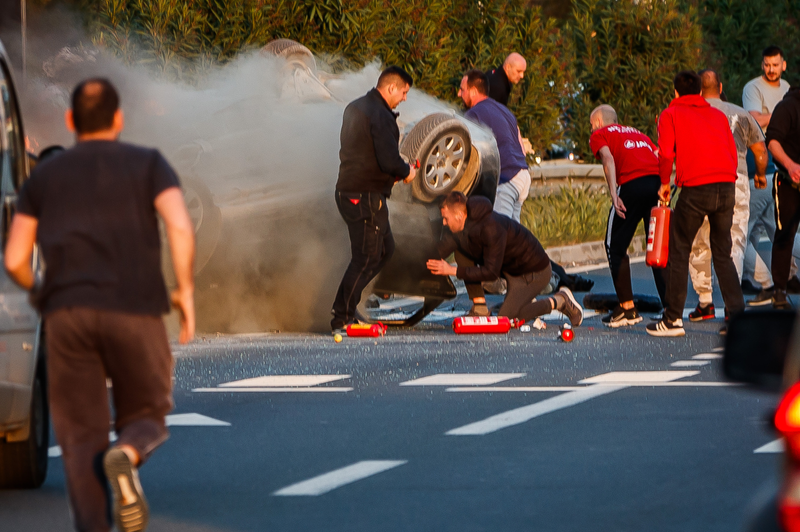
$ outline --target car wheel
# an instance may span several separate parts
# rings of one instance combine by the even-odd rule
[[[0,441],[0,488],[11,489],[31,489],[40,487],[46,478],[48,462],[49,436],[49,410],[47,396],[47,390],[44,351],[44,341],[40,342],[40,355],[33,386],[30,415],[30,430],[27,440],[16,442]]]
[[[262,49],[262,53],[283,58],[290,64],[295,63],[299,63],[311,70],[312,74],[316,72],[316,62],[312,53],[307,47],[291,39],[276,39],[265,45]]]
[[[403,140],[399,151],[411,161],[419,161],[420,167],[415,178],[412,182],[412,192],[415,198],[424,202],[430,202],[455,190],[467,193],[474,184],[477,177],[477,164],[470,164],[470,159],[477,159],[477,155],[472,148],[470,135],[466,125],[454,116],[446,113],[437,113],[428,116],[419,121]]]
[[[195,255],[195,274],[200,273],[212,256],[218,244],[221,231],[222,220],[220,210],[214,203],[212,194],[206,185],[198,178],[181,178],[181,184],[185,203],[194,229],[196,250]],[[162,268],[168,286],[174,286],[175,281],[170,251],[165,232],[162,225]]]

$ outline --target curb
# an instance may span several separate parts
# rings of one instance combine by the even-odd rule
[[[547,248],[546,251],[551,260],[565,267],[589,264],[603,262],[607,260],[605,245],[604,241],[594,241],[585,243],[556,247]],[[634,237],[628,252],[632,257],[644,254],[645,246],[645,238],[642,234]]]

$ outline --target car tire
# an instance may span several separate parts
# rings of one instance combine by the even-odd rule
[[[405,137],[399,151],[410,161],[419,161],[420,165],[415,178],[412,182],[412,194],[417,200],[428,203],[453,191],[468,193],[476,181],[478,173],[477,152],[473,149],[468,128],[459,118],[446,113],[437,113],[428,116],[419,121]]]
[[[25,440],[17,442],[0,441],[0,489],[35,489],[42,485],[46,477],[48,462],[49,438],[49,410],[47,394],[46,364],[44,354],[45,349],[43,338],[40,342],[40,354],[34,379],[31,404],[29,437]]]
[[[291,39],[276,39],[265,45],[262,49],[262,53],[283,58],[290,64],[295,63],[299,63],[311,70],[312,73],[316,73],[317,68],[315,59],[311,51],[305,46]]]

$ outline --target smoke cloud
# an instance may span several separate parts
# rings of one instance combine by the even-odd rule
[[[381,69],[377,61],[360,70],[334,76],[318,71],[325,88],[307,82],[299,92],[296,71],[283,59],[255,51],[243,54],[229,64],[213,66],[190,83],[164,81],[164,76],[140,66],[127,65],[104,50],[93,47],[64,13],[57,15],[57,28],[44,19],[32,28],[28,36],[27,76],[24,90],[20,88],[24,121],[33,152],[53,144],[70,146],[75,142],[62,124],[71,89],[80,80],[95,76],[108,77],[119,90],[127,124],[121,140],[158,148],[173,165],[181,179],[198,233],[197,295],[198,329],[207,332],[303,331],[328,329],[332,301],[350,255],[346,227],[336,211],[333,194],[338,172],[339,133],[345,104],[372,89]],[[413,123],[428,114],[450,108],[415,89],[398,109],[404,122]],[[5,28],[0,35],[12,55],[18,51],[15,28]],[[165,267],[167,282],[171,283],[170,267]]]

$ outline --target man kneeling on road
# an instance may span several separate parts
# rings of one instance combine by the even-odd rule
[[[446,257],[455,252],[458,267],[452,266],[444,260],[428,260],[427,268],[436,275],[453,275],[465,281],[468,293],[478,307],[482,305],[486,311],[481,282],[497,280],[502,274],[509,283],[505,300],[499,311],[499,315],[529,321],[557,309],[565,314],[573,325],[581,325],[584,313],[569,289],[563,287],[552,296],[536,299],[551,279],[550,259],[537,239],[526,228],[506,216],[493,212],[491,203],[486,197],[476,196],[468,199],[461,192],[452,192],[442,201],[441,210],[443,223],[446,227],[438,250],[441,257]]]

